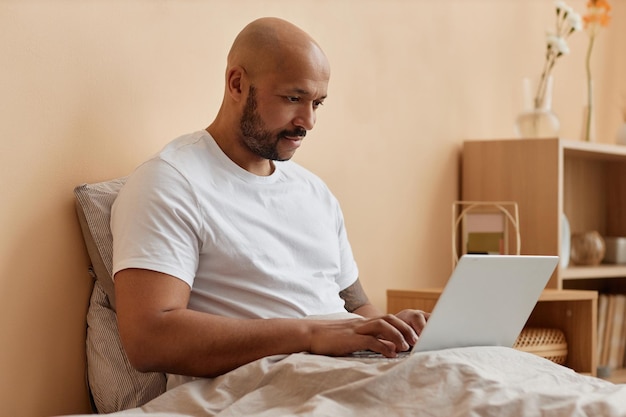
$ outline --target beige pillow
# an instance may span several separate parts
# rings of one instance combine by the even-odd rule
[[[166,378],[164,373],[141,373],[132,367],[121,344],[117,324],[116,315],[112,303],[114,299],[114,289],[112,277],[112,237],[110,229],[111,206],[124,183],[125,177],[109,181],[93,184],[83,184],[74,189],[77,211],[84,239],[92,265],[90,269],[96,279],[87,316],[87,338],[86,342],[87,364],[87,373],[90,391],[96,408],[99,413],[109,413],[141,406],[166,390]]]

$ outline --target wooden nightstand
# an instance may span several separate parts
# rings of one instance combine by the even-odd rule
[[[557,328],[564,332],[568,345],[568,353],[565,365],[578,372],[595,376],[597,365],[596,341],[597,337],[596,325],[597,321],[597,292],[586,290],[562,290],[546,289],[540,297],[525,326],[532,327],[540,327]],[[407,308],[428,311],[432,311],[441,293],[441,289],[421,289],[419,290],[387,290],[387,312],[393,314]]]

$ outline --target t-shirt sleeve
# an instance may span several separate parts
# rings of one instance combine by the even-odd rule
[[[113,237],[113,273],[129,268],[147,269],[171,275],[185,281],[191,288],[197,271],[200,246],[199,238],[202,222],[199,212],[197,199],[184,177],[174,168],[162,160],[154,159],[143,164],[131,175],[114,203],[112,210],[111,228]]]

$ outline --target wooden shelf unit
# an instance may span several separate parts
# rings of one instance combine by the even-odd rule
[[[464,142],[461,180],[462,200],[495,201],[516,201],[520,209],[521,254],[561,255],[561,240],[562,214],[566,214],[572,233],[595,230],[604,236],[626,236],[626,146],[570,141],[553,138],[541,139],[473,140]],[[558,267],[549,283],[548,288],[567,288],[566,281],[580,279],[626,277],[626,265],[602,265],[596,267],[580,266]]]
[[[461,180],[461,200],[498,201],[517,201],[519,209],[522,254],[552,255],[563,256],[561,239],[563,214],[567,217],[572,233],[596,230],[603,236],[626,236],[626,147],[617,145],[571,141],[556,138],[536,139],[474,140],[464,141]],[[565,268],[559,265],[546,288],[557,289],[595,290],[603,292],[626,292],[626,265],[575,266],[571,264]]]
[[[526,324],[530,327],[538,327],[559,328],[564,332],[568,345],[568,353],[567,360],[565,365],[580,373],[596,376],[597,361],[596,346],[597,291],[561,290],[548,289],[543,292]],[[419,290],[387,290],[387,313],[394,314],[404,309],[419,309],[425,311],[432,311],[441,293],[441,289],[423,289]]]

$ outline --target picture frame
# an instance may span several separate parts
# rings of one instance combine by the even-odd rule
[[[455,201],[452,206],[452,264],[454,269],[460,257],[465,254],[499,255],[510,254],[520,255],[521,241],[519,226],[519,212],[517,203],[512,201]]]

